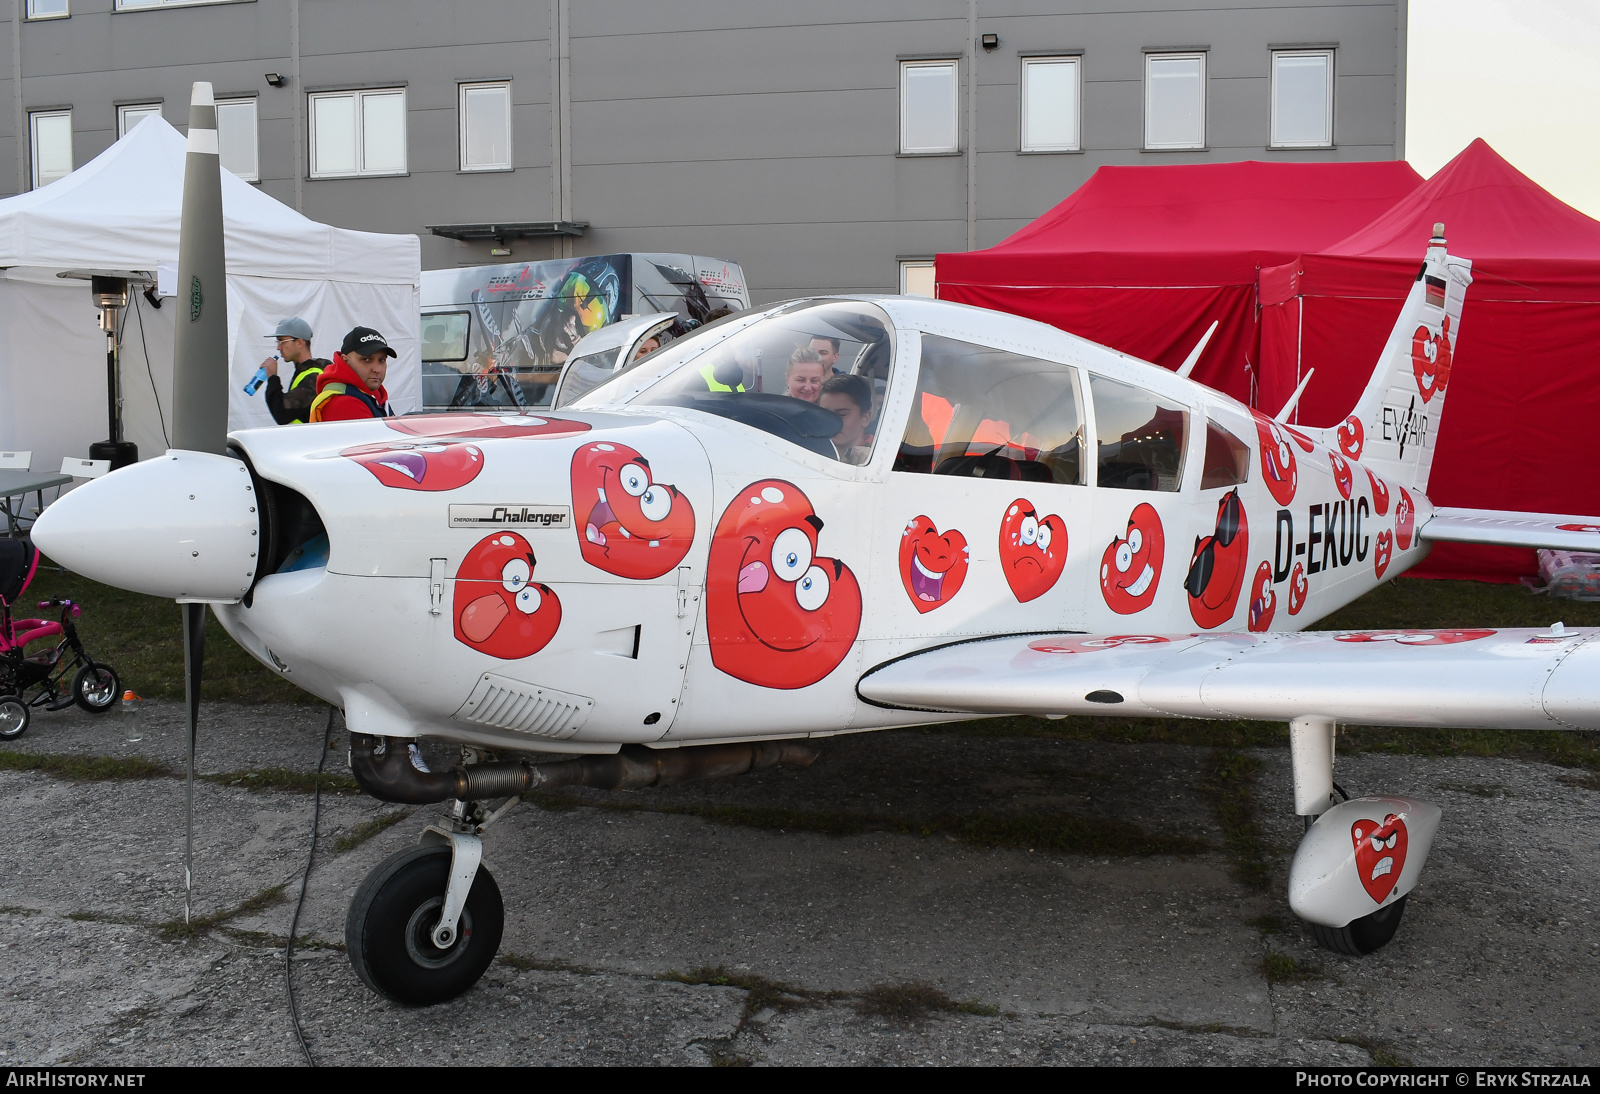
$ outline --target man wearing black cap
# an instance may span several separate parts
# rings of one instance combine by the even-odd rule
[[[392,415],[383,383],[389,359],[398,356],[380,333],[370,328],[356,327],[346,335],[340,350],[317,381],[317,396],[311,407],[311,422],[387,417]]]
[[[278,353],[262,362],[268,378],[264,395],[269,412],[278,424],[302,424],[309,421],[309,410],[317,392],[317,382],[322,372],[331,362],[311,356],[312,330],[308,323],[299,317],[291,317],[281,321],[271,337],[276,341]],[[293,367],[293,376],[286,390],[278,374],[280,361]]]

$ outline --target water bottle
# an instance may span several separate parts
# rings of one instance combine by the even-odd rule
[[[266,367],[263,363],[256,371],[249,381],[244,385],[243,389],[246,395],[253,396],[265,382],[267,377]],[[273,360],[278,360],[276,354]]]
[[[131,689],[125,691],[122,698],[122,722],[127,743],[136,743],[142,740],[143,729],[142,724],[142,699]]]

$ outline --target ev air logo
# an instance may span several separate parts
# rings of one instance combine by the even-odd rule
[[[568,529],[572,527],[569,507],[562,506],[464,504],[450,504],[448,512],[448,527],[468,530],[486,527],[519,526],[538,529]]]

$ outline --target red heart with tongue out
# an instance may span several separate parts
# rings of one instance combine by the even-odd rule
[[[931,611],[953,598],[961,587],[968,569],[968,546],[964,534],[951,530],[941,535],[930,518],[920,515],[908,522],[903,533],[899,554],[899,569],[905,589],[913,604],[920,613]]]
[[[1404,818],[1395,814],[1387,814],[1381,825],[1371,820],[1358,820],[1352,826],[1351,833],[1355,850],[1355,861],[1362,885],[1373,900],[1381,904],[1392,892],[1405,865],[1408,845],[1408,836]]]

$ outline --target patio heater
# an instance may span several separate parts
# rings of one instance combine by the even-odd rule
[[[124,439],[122,415],[122,399],[118,363],[118,336],[119,318],[128,301],[128,280],[122,277],[94,275],[90,277],[93,300],[100,313],[99,327],[106,333],[107,347],[106,356],[107,372],[109,436],[107,440],[91,444],[89,455],[92,460],[109,460],[111,471],[138,461],[137,445]]]

